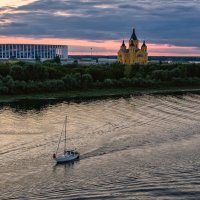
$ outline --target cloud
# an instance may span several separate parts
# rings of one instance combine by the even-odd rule
[[[128,39],[131,33],[132,27],[136,27],[138,38],[147,40],[147,43],[162,44],[169,44],[183,46],[188,46],[200,47],[199,37],[200,33],[200,28],[199,24],[200,18],[199,13],[200,9],[200,5],[197,0],[178,0],[168,0],[164,1],[158,0],[104,0],[41,0],[33,1],[29,0],[29,4],[11,7],[5,6],[0,8],[0,25],[0,35],[41,38],[44,37],[51,38],[71,38],[81,40],[115,40]]]
[[[0,8],[3,7],[7,7],[5,6],[10,7],[8,6],[13,7],[18,7],[24,5],[26,5],[35,1],[39,1],[37,0],[1,0],[0,3]]]

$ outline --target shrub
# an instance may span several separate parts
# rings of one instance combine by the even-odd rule
[[[18,66],[12,66],[11,69],[10,74],[13,78],[15,80],[24,80],[25,76],[24,78],[24,72],[22,67],[17,65]]]
[[[92,85],[93,81],[93,79],[91,75],[89,74],[83,74],[82,77],[82,85],[83,87],[87,87],[91,85]]]
[[[104,86],[108,87],[112,87],[113,85],[113,81],[110,79],[105,79],[103,83],[104,83]]]
[[[6,76],[10,74],[10,71],[11,67],[9,63],[0,63],[0,75],[2,76]]]
[[[74,89],[80,87],[80,79],[79,81],[80,77],[79,76],[67,75],[66,76],[62,78],[62,79],[64,83],[66,88],[69,89]]]

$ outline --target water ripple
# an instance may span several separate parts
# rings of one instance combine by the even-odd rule
[[[195,199],[200,199],[200,153],[200,124],[200,95],[169,96],[151,96],[146,95],[125,99],[113,99],[76,103],[59,102],[53,105],[44,105],[40,106],[38,101],[26,107],[25,102],[20,110],[20,104],[16,105],[1,107],[0,112],[0,199],[101,199]],[[64,165],[55,165],[52,156],[57,146],[58,139],[66,113],[69,117],[69,122],[67,128],[67,140],[69,148],[76,147],[81,153],[80,161]]]

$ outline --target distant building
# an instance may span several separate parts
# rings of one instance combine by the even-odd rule
[[[97,60],[99,64],[108,64],[117,63],[117,59],[111,58],[98,58]]]
[[[33,60],[37,59],[46,60],[56,58],[54,57],[59,56],[61,60],[62,59],[67,59],[68,57],[68,46],[64,45],[51,45],[33,44],[0,44],[0,59],[7,60],[13,59],[26,60]]]
[[[119,51],[118,52],[118,62],[122,64],[147,64],[148,62],[148,57],[147,46],[144,41],[141,47],[141,50],[139,47],[139,41],[135,33],[135,29],[133,29],[133,32],[129,41],[129,48],[127,49],[125,44],[123,40],[123,42]]]

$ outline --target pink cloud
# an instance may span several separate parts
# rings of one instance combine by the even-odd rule
[[[69,54],[72,55],[91,55],[91,47],[92,49],[92,54],[95,55],[117,55],[117,51],[118,51],[121,45],[121,41],[111,40],[99,41],[71,39],[65,39],[47,38],[37,39],[39,38],[35,38],[13,37],[7,37],[1,36],[0,39],[0,43],[11,43],[18,44],[16,43],[35,44],[52,44],[69,45]],[[200,48],[194,47],[178,46],[167,44],[149,44],[147,43],[149,55],[152,56],[200,56]],[[128,45],[127,41],[126,44]]]

